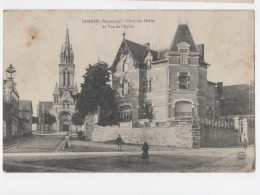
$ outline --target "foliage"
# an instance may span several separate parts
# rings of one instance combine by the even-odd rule
[[[111,72],[106,63],[100,61],[93,65],[89,65],[84,76],[83,77],[85,82],[81,84],[81,91],[79,95],[79,98],[76,105],[76,109],[82,116],[86,116],[88,113],[95,112],[99,110],[100,115],[99,117],[99,121],[101,125],[112,125],[113,123],[117,123],[116,120],[117,103],[116,100],[118,94],[116,90],[112,89],[111,85],[109,84],[110,80]]]
[[[80,131],[77,133],[78,139],[84,140],[82,139],[85,139],[85,136],[83,131]]]
[[[51,125],[56,122],[56,117],[55,116],[48,113],[45,113],[44,115],[45,119],[44,117],[45,121],[43,121],[47,124]]]
[[[77,126],[82,126],[84,123],[84,118],[79,112],[75,112],[72,116],[72,122],[76,127],[76,133],[77,131]]]
[[[84,124],[84,118],[79,112],[75,112],[72,116],[72,123],[76,126],[80,126]]]

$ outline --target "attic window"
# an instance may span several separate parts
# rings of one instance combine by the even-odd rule
[[[127,72],[128,70],[128,63],[124,62],[123,65],[123,72]]]
[[[180,52],[180,64],[185,65],[189,64],[188,63],[188,50],[186,49],[181,49]]]
[[[147,62],[147,68],[150,69],[151,69],[151,59],[148,59]]]

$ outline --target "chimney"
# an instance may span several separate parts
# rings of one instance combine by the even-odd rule
[[[204,44],[199,44],[201,45],[197,45],[197,47],[200,53],[200,58],[201,56],[202,61],[204,61]]]
[[[150,43],[148,42],[146,43],[144,43],[143,46],[148,47],[146,48],[150,49]]]

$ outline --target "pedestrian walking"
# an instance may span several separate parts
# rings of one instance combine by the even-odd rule
[[[245,136],[245,135],[244,133],[244,137],[243,144],[246,151],[247,148],[247,144],[248,146],[247,140]]]
[[[70,137],[68,132],[65,137],[65,142],[63,147],[63,151],[65,148],[71,148]]]
[[[119,134],[116,140],[118,147],[118,151],[121,151],[121,146],[123,141],[120,134]]]
[[[147,142],[148,141],[145,141],[142,147],[142,151],[143,151],[141,158],[143,159],[143,164],[146,163],[147,165],[149,157],[148,149],[149,151],[149,146]]]

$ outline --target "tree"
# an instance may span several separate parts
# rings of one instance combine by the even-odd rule
[[[45,124],[48,124],[49,126],[49,127],[54,123],[56,122],[56,117],[54,115],[47,113],[45,113],[44,116]]]
[[[76,127],[76,133],[77,131],[77,126],[82,126],[84,123],[84,118],[79,112],[75,112],[72,116],[72,122]]]
[[[116,115],[117,107],[117,103],[116,99],[118,94],[116,90],[112,89],[111,85],[109,84],[110,80],[111,72],[107,64],[103,62],[99,61],[98,63],[91,65],[86,69],[86,73],[83,77],[85,82],[81,84],[81,91],[76,105],[76,109],[80,114],[81,116],[85,117],[88,113],[95,112],[99,109],[99,125],[103,126],[117,124],[117,119]]]

